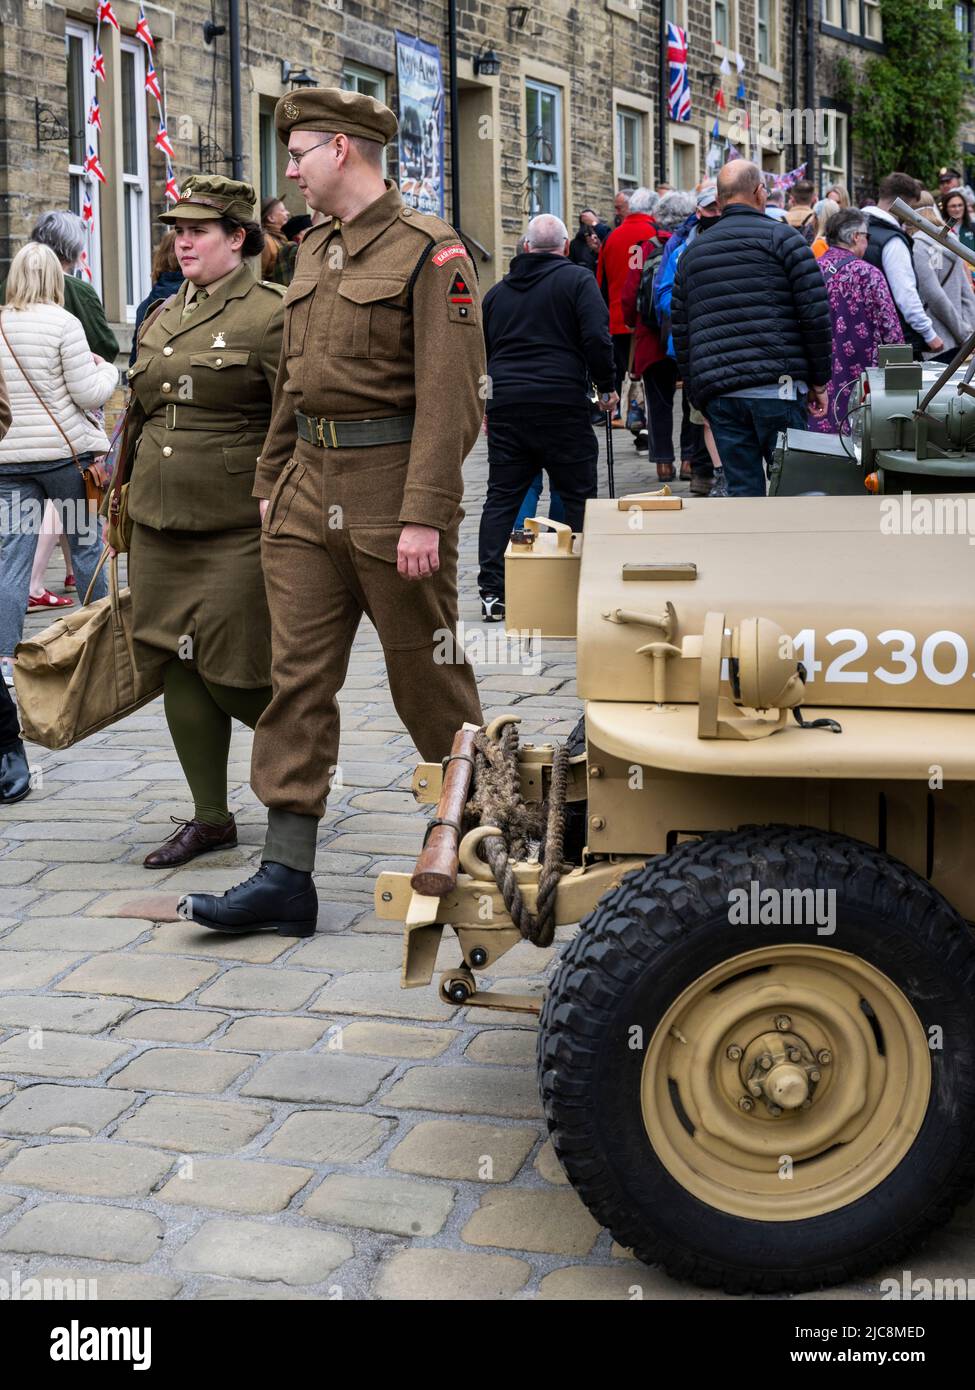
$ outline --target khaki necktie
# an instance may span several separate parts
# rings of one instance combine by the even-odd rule
[[[185,306],[182,312],[181,321],[194,312],[198,305],[209,297],[209,291],[205,288],[200,288],[189,302]]]

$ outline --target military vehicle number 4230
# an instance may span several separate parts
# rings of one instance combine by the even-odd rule
[[[843,627],[825,634],[824,641],[831,648],[840,648],[826,666],[815,657],[817,635],[813,629],[802,629],[793,640],[795,655],[803,663],[810,683],[822,670],[824,682],[866,684],[871,676],[889,685],[907,684],[917,677],[919,671],[934,684],[945,686],[961,682],[969,672],[969,645],[963,636],[951,630],[944,629],[933,632],[921,644],[918,658],[918,638],[909,631],[891,628],[877,633],[876,642],[890,649],[887,661],[872,671],[849,669],[864,657],[870,645],[869,635],[859,629]]]

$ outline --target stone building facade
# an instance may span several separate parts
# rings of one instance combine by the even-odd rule
[[[619,0],[455,0],[460,225],[477,252],[483,286],[503,273],[532,211],[556,210],[572,229],[580,210],[589,205],[610,221],[615,188],[661,182],[691,187],[730,144],[779,174],[811,155],[816,183],[846,182],[856,194],[867,192],[851,145],[848,114],[833,98],[831,64],[839,51],[860,60],[879,44],[878,0],[815,0],[810,33],[803,0],[661,0]],[[263,196],[280,193],[299,212],[273,128],[273,106],[296,80],[353,86],[381,97],[399,112],[396,30],[438,49],[445,87],[444,215],[454,221],[448,36],[450,0],[240,0],[242,171]],[[41,210],[82,204],[98,0],[75,0],[66,8],[46,0],[0,0],[0,275]],[[111,319],[124,328],[149,287],[151,254],[164,204],[165,157],[155,149],[156,105],[144,90],[147,50],[137,37],[138,0],[112,0],[120,32],[103,22],[98,33],[107,78],[98,85],[102,122],[97,151],[107,182],[95,184],[91,269]],[[197,170],[232,172],[229,0],[180,0],[178,5],[144,5],[155,42],[153,57],[164,93],[176,181]],[[669,18],[686,30],[692,119],[679,123],[667,117],[664,27]],[[815,56],[817,110],[806,111],[810,44]],[[212,19],[225,30],[207,42],[203,26]],[[388,174],[398,178],[398,151],[389,149]],[[715,119],[720,143],[712,150]]]

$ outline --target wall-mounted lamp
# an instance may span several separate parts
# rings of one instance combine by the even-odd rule
[[[210,20],[206,20],[203,25],[204,40],[207,45],[211,44],[216,38],[226,33],[226,26],[217,24]]]
[[[473,70],[475,75],[496,76],[501,72],[501,61],[495,50],[485,45],[473,59]]]
[[[295,67],[289,60],[281,60],[281,80],[282,84],[290,83],[292,87],[313,87],[317,85],[317,79],[309,73],[307,69]]]

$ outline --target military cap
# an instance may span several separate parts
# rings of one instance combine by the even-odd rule
[[[951,178],[961,178],[959,171],[949,166],[939,169],[938,174],[938,178],[939,182]]]
[[[239,222],[257,222],[256,197],[254,188],[249,184],[231,179],[222,175],[191,174],[182,184],[178,202],[158,219],[165,223],[174,223],[184,220],[204,221],[227,217]]]
[[[275,124],[280,141],[286,145],[292,130],[306,130],[327,133],[342,133],[367,139],[386,145],[398,131],[397,117],[387,106],[370,96],[338,88],[307,88],[289,93],[278,101],[275,110]]]

